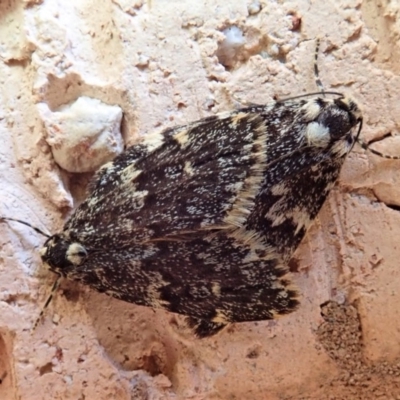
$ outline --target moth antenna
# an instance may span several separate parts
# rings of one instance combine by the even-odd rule
[[[317,86],[322,94],[325,95],[325,90],[322,82],[319,75],[318,60],[319,51],[320,43],[320,38],[317,38],[316,40],[316,44],[314,56],[314,74],[315,82],[316,86]]]
[[[12,221],[17,222],[21,224],[25,225],[31,228],[43,236],[49,238],[52,236],[43,232],[43,231],[27,222],[17,219],[6,217],[0,217],[0,221]]]
[[[338,98],[342,98],[344,97],[343,93],[332,91],[323,91],[325,92],[318,91],[320,92],[313,92],[299,95],[295,96],[289,97],[279,100],[275,101],[278,103],[282,103],[290,100],[294,100],[302,98],[310,97],[318,95],[332,95],[340,97]]]
[[[31,331],[34,332],[36,329],[39,323],[51,301],[55,293],[59,286],[61,278],[61,275],[58,275],[51,289],[50,295],[48,297],[42,308],[40,313],[34,324],[34,325]]]
[[[400,160],[400,156],[394,156],[386,154],[383,153],[373,149],[369,146],[374,142],[368,143],[367,143],[361,140],[362,139],[357,139],[358,144],[365,150],[370,152],[373,154],[378,156],[382,158],[396,160]]]

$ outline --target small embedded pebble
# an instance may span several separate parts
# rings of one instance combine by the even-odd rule
[[[50,110],[47,104],[43,103],[38,104],[39,111],[46,129],[46,140],[51,148],[55,161],[60,167],[69,172],[78,173],[91,172],[96,170],[102,165],[122,152],[124,148],[124,143],[120,129],[123,112],[119,106],[105,104],[97,99],[82,96],[73,102],[62,106],[54,112]]]

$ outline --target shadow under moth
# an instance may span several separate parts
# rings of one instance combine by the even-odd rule
[[[362,115],[355,101],[337,92],[323,92],[279,101],[268,105],[254,105],[149,135],[98,170],[91,184],[87,198],[72,214],[62,231],[48,238],[41,251],[42,259],[54,273],[124,301],[184,315],[198,337],[213,335],[229,323],[272,319],[296,310],[299,304],[298,293],[291,280],[288,263],[337,179],[344,161],[358,138],[362,124]]]

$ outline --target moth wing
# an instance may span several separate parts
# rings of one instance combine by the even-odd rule
[[[291,125],[282,122],[280,129],[280,143],[270,148],[269,157],[280,162],[272,163],[265,171],[263,184],[257,195],[245,225],[245,232],[256,232],[255,239],[259,239],[267,247],[275,249],[282,257],[287,262],[301,241],[310,225],[317,215],[330,191],[338,178],[344,161],[354,145],[360,129],[359,109],[351,99],[326,99],[317,97],[297,107],[297,113],[293,119],[296,123]]]
[[[238,246],[234,238],[222,234],[189,241],[168,241],[144,244],[136,246],[130,250],[95,251],[81,266],[74,268],[69,277],[124,301],[155,308],[160,308],[189,317],[189,324],[195,331],[197,335],[202,337],[212,335],[228,323],[272,319],[295,310],[298,306],[297,293],[290,280],[287,267],[281,263],[278,254],[274,259],[271,253],[268,258],[263,259],[254,254],[250,245]],[[108,268],[98,268],[105,264]]]
[[[211,117],[193,124],[165,131],[161,134],[149,135],[141,144],[129,148],[112,162],[105,165],[98,173],[92,186],[92,191],[84,203],[79,206],[65,227],[74,239],[92,247],[122,247],[133,243],[169,237],[192,238],[199,230],[224,229],[231,227],[225,222],[230,213],[235,212],[239,215],[234,222],[239,225],[245,221],[250,206],[261,184],[267,157],[267,133],[264,119],[259,112],[238,111],[224,116]]]

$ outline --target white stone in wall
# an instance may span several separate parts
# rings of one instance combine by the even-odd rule
[[[95,171],[102,165],[123,151],[124,143],[120,129],[123,112],[120,107],[106,104],[94,98],[82,96],[72,103],[62,106],[53,113],[45,102],[37,105],[46,130],[46,141],[50,145],[55,160],[60,167],[69,172],[79,173]]]

